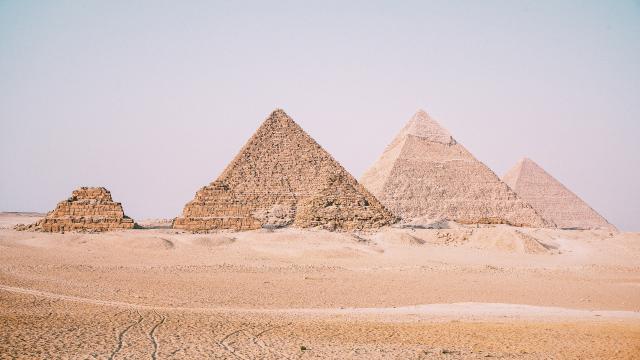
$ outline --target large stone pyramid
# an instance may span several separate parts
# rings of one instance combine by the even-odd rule
[[[504,181],[524,200],[533,206],[537,212],[547,219],[554,222],[560,228],[588,229],[604,228],[611,230],[617,229],[587,204],[533,161],[527,158],[523,158],[503,176]]]
[[[134,227],[134,221],[124,214],[121,203],[113,202],[110,192],[103,187],[82,187],[73,191],[71,197],[66,200],[59,202],[54,210],[48,213],[44,218],[32,225],[15,227],[19,230],[29,230],[49,232],[80,231],[100,232],[104,231],[120,229],[130,229]]]
[[[194,199],[185,206],[182,216],[175,219],[174,228],[198,231],[217,229],[249,230],[264,227],[281,227],[290,225],[303,228],[320,226],[331,229],[354,230],[380,227],[395,222],[395,217],[387,210],[335,160],[283,111],[278,109],[270,115],[216,180],[198,191]]]
[[[521,199],[486,166],[475,158],[444,129],[425,112],[420,109],[410,120],[385,150],[379,159],[364,174],[361,181],[386,207],[406,222],[416,223],[447,220],[470,224],[510,224],[516,226],[544,227],[553,225],[544,220],[533,208]]]

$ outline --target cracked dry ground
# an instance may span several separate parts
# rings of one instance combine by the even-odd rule
[[[135,359],[186,359],[201,358],[224,359],[294,359],[317,358],[337,359],[346,358],[368,359],[375,358],[418,359],[436,358],[451,359],[460,358],[477,359],[498,358],[502,359],[581,358],[635,358],[638,352],[639,325],[626,322],[472,322],[450,321],[424,322],[417,321],[391,322],[335,317],[317,317],[302,315],[179,310],[156,310],[92,304],[0,291],[0,359],[20,358]]]
[[[268,232],[189,234],[166,230],[135,230],[105,234],[45,234],[0,230],[0,359],[390,359],[635,359],[640,352],[640,236],[636,234],[526,230],[526,237],[507,227],[491,229],[431,230],[414,231],[394,229],[368,234],[354,234],[287,230]],[[535,306],[516,310],[519,303]],[[424,308],[419,304],[442,304]]]

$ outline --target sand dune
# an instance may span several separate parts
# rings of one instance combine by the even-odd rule
[[[386,228],[376,232],[349,233],[288,229],[283,230],[194,234],[169,229],[133,230],[95,234],[71,233],[57,234],[0,230],[0,358],[234,358],[332,358],[336,359],[415,358],[634,358],[640,351],[640,234],[624,233],[513,228],[508,226],[458,227],[446,229],[414,229]]]

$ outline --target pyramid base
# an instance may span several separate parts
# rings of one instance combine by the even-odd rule
[[[243,217],[203,217],[199,218],[191,217],[179,217],[174,220],[173,228],[195,232],[213,230],[227,230],[244,231],[260,229],[262,226],[261,222],[253,218]]]
[[[103,218],[66,218],[62,219],[46,218],[34,224],[28,225],[18,225],[13,229],[20,231],[56,232],[60,233],[65,232],[102,232],[116,230],[134,229],[136,225],[132,219],[128,218],[117,219]]]

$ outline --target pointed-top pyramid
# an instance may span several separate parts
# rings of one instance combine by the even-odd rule
[[[407,123],[394,140],[392,144],[398,141],[400,141],[407,136],[410,135],[422,138],[432,142],[451,145],[455,144],[456,142],[448,131],[442,127],[423,110],[419,109]]]
[[[500,223],[522,226],[542,227],[554,225],[546,221],[529,205],[521,199],[486,166],[475,158],[444,129],[423,110],[419,110],[409,121],[374,164],[364,174],[361,181],[389,210],[406,222],[450,220],[461,223],[474,224],[484,223],[495,224]]]
[[[533,206],[535,210],[546,219],[552,221],[560,228],[587,229],[605,228],[611,230],[617,229],[581,199],[543,169],[533,161],[527,158],[523,158],[503,176],[504,181],[524,200]]]
[[[321,226],[329,229],[355,230],[380,227],[395,222],[395,217],[387,210],[335,160],[283,111],[278,108],[268,117],[217,179],[197,192],[195,198],[185,206],[182,216],[175,219],[173,227],[194,231],[217,229],[250,230],[265,227],[279,227],[292,225],[301,228]]]

